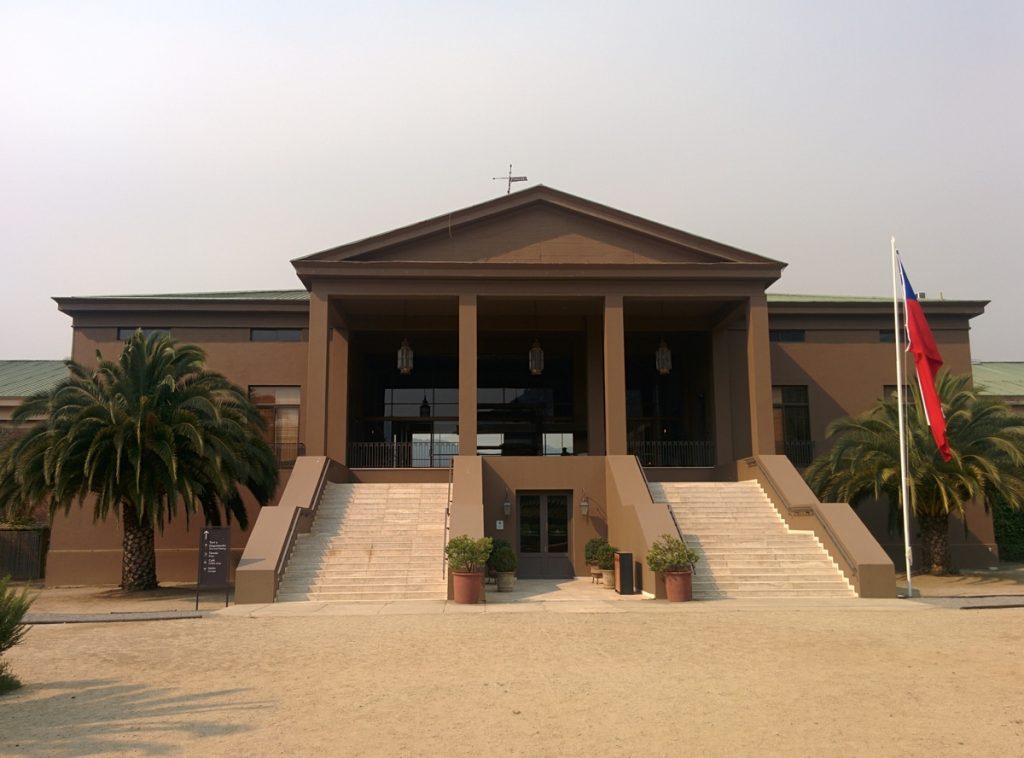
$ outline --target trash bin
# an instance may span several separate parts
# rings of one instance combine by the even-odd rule
[[[616,552],[614,559],[615,585],[615,590],[618,594],[627,595],[635,594],[634,583],[634,568],[632,552]]]

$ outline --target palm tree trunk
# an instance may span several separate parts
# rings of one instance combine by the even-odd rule
[[[122,508],[123,536],[122,579],[121,588],[128,591],[148,590],[158,588],[156,575],[154,530],[151,524],[140,521],[137,509],[133,504],[125,503]]]
[[[923,553],[923,569],[933,575],[940,576],[949,574],[951,570],[951,561],[948,537],[948,514],[934,515],[928,515],[918,514],[918,520],[921,532]]]

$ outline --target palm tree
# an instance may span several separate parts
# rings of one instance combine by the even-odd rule
[[[920,527],[925,569],[935,575],[949,574],[951,566],[948,539],[948,517],[954,511],[962,516],[968,501],[991,502],[999,496],[1018,509],[1024,501],[1024,419],[999,400],[981,396],[970,384],[970,377],[942,373],[938,376],[936,386],[947,420],[947,435],[953,458],[948,464],[941,459],[931,435],[919,397],[913,392],[907,404],[909,500]],[[832,449],[814,461],[804,475],[820,500],[856,503],[864,499],[887,495],[890,505],[890,526],[898,522],[900,472],[897,398],[889,397],[861,415],[838,420],[829,425],[828,436],[836,440]]]
[[[45,418],[0,451],[0,509],[48,507],[51,515],[91,498],[95,520],[104,520],[112,514],[123,523],[122,588],[138,591],[157,587],[154,534],[182,510],[186,519],[200,510],[207,525],[220,525],[222,512],[228,523],[235,517],[244,529],[248,522],[240,487],[248,489],[262,506],[271,500],[279,477],[274,454],[261,435],[265,424],[244,393],[221,375],[204,369],[204,351],[193,345],[179,345],[162,333],[147,337],[139,330],[126,344],[117,362],[105,360],[97,353],[98,367],[92,372],[68,360],[69,376],[53,389],[27,398],[12,415],[15,423]]]

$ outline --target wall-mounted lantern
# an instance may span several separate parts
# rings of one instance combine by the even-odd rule
[[[580,514],[583,516],[587,516],[589,512],[590,503],[588,497],[584,491],[579,503]]]
[[[510,497],[508,489],[506,489],[503,504],[503,509],[505,517],[511,515],[511,504]]]

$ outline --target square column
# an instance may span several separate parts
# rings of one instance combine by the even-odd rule
[[[349,335],[347,330],[336,327],[329,330],[330,335],[329,342],[327,386],[326,453],[329,457],[343,464],[347,462],[348,405],[349,385]]]
[[[720,324],[712,332],[712,367],[714,387],[713,391],[716,465],[731,464],[735,459],[732,440],[733,428],[731,380],[732,373],[729,362],[729,333],[727,324]]]
[[[774,444],[774,426],[771,387],[770,350],[768,320],[767,295],[762,294],[750,297],[747,308],[747,329],[746,340],[751,450],[752,455],[770,455],[775,453]]]
[[[309,333],[307,359],[307,372],[304,396],[301,400],[300,420],[306,455],[315,456],[326,456],[326,441],[328,398],[328,377],[330,325],[328,296],[315,290],[310,293],[309,306]]]
[[[459,454],[476,456],[477,452],[477,372],[478,350],[478,315],[477,296],[472,294],[463,294],[459,296],[458,313],[459,347],[458,360],[459,382],[458,388],[459,406]]]
[[[604,398],[605,420],[605,454],[610,455],[623,455],[627,453],[626,394],[625,367],[624,320],[623,296],[619,295],[610,295],[605,297],[604,314]]]
[[[586,382],[588,455],[601,455],[605,454],[603,350],[603,337],[600,316],[586,316]]]

